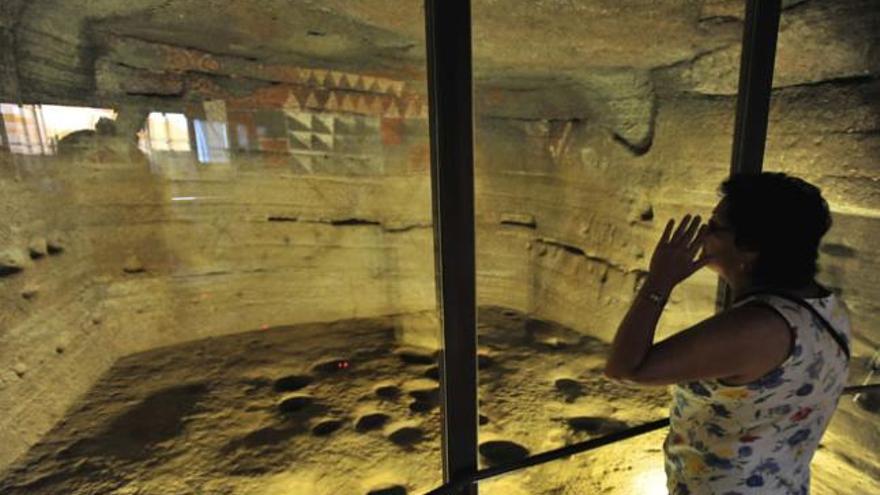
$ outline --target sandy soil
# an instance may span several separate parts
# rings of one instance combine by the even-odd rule
[[[397,345],[391,317],[268,329],[159,349],[121,359],[41,442],[0,478],[0,493],[7,495],[214,495],[348,494],[391,495],[423,493],[441,483],[438,369],[434,350]],[[480,313],[480,449],[482,466],[494,465],[666,416],[668,395],[664,388],[631,388],[607,381],[600,375],[606,344],[567,329],[500,308],[483,308]],[[660,431],[481,484],[481,494],[542,495],[665,493],[660,446],[665,431]],[[860,493],[880,493],[880,486],[856,459],[848,459],[825,447],[816,456],[823,464],[814,470],[814,493],[828,493],[844,479]],[[850,416],[861,409],[843,403]],[[844,442],[846,436],[839,433],[831,441]]]

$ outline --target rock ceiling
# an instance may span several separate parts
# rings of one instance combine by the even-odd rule
[[[268,0],[257,2],[242,0],[144,0],[137,2],[101,0],[84,4],[49,0],[13,1],[6,6],[6,25],[18,22],[24,30],[43,30],[69,42],[83,43],[83,38],[106,31],[127,37],[189,47],[270,63],[296,63],[318,60],[323,63],[347,67],[380,67],[399,68],[421,65],[424,55],[424,22],[422,2],[415,0],[388,2],[384,0],[346,0],[306,1]],[[742,9],[738,0],[712,1],[575,1],[563,0],[500,2],[496,0],[478,0],[473,3],[474,43],[477,67],[529,70],[624,66],[646,68],[670,65],[737,40]]]
[[[0,75],[0,96],[9,101],[111,105],[136,102],[157,109],[183,99],[242,97],[274,85],[315,83],[299,69],[330,69],[409,82],[407,93],[424,93],[425,56],[423,7],[419,0],[263,0],[144,0],[137,2],[98,0],[85,3],[50,0],[6,0],[0,8],[0,55],[5,66],[16,68]],[[474,66],[478,113],[488,116],[536,119],[595,119],[638,152],[650,143],[655,96],[664,92],[732,95],[736,91],[743,9],[741,0],[527,0],[517,1],[473,0]],[[775,79],[776,86],[798,85],[845,77],[863,77],[879,67],[880,8],[869,0],[840,2],[791,0],[784,2]]]
[[[82,88],[103,52],[114,45],[135,40],[188,48],[265,64],[303,65],[419,77],[424,71],[424,20],[422,2],[415,0],[389,2],[385,0],[268,0],[257,2],[246,0],[168,0],[65,2],[53,0],[4,1],[0,21],[13,46],[11,57],[26,61],[19,64],[20,79],[29,80],[29,64],[51,64],[37,75],[55,84],[54,90],[75,91],[74,84]],[[742,26],[743,2],[736,0],[623,0],[564,0],[520,1],[474,0],[473,5],[473,37],[476,78],[492,83],[528,80],[555,81],[566,77],[581,79],[622,70],[643,71],[697,61],[694,68],[718,76],[719,66],[735,65]],[[788,1],[780,48],[783,61],[788,27],[807,51],[821,38],[845,44],[861,35],[867,47],[877,20],[868,15],[862,25],[841,26],[835,34],[830,28],[811,30],[805,22],[829,9],[863,9],[865,1],[823,2]],[[696,86],[709,92],[730,92],[729,86],[709,87],[704,83]],[[856,67],[861,63],[850,55],[848,62]],[[136,56],[129,62],[137,68]]]

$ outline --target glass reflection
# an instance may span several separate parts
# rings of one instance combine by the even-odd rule
[[[192,153],[199,163],[230,163],[234,155],[259,154],[264,156],[269,164],[279,165],[281,157],[290,171],[297,174],[368,175],[403,172],[428,173],[427,142],[416,145],[407,137],[426,132],[427,105],[424,95],[409,88],[403,81],[331,71],[303,71],[303,78],[330,86],[315,91],[292,85],[246,97],[208,100],[198,103],[179,105],[175,111],[154,111],[148,113],[136,135],[139,150],[150,158],[155,170],[161,170],[164,159],[188,157]],[[6,135],[0,137],[0,142],[14,154],[49,155],[57,153],[65,138],[115,134],[116,110],[56,105],[19,105],[4,102],[1,106]],[[399,147],[408,148],[405,166],[386,171],[389,150]]]
[[[198,160],[203,163],[208,163],[212,162],[225,163],[229,161],[229,141],[227,133],[227,122],[208,121],[197,119],[193,122],[196,141],[196,145]]]
[[[52,155],[57,153],[59,145],[66,138],[73,140],[77,135],[106,132],[116,118],[116,112],[110,109],[106,109],[53,105],[20,105],[8,103],[0,103],[0,112],[3,120],[5,136],[0,136],[0,145],[8,148],[11,153],[30,155]]]
[[[0,492],[11,495],[73,493],[86,475],[71,466],[94,463],[104,472],[126,472],[122,477],[96,477],[94,493],[154,492],[183,479],[201,493],[266,493],[284,489],[316,494],[357,493],[404,488],[423,492],[440,483],[439,375],[436,360],[438,324],[435,309],[426,109],[420,88],[389,79],[301,69],[307,80],[247,94],[196,95],[191,99],[113,100],[113,108],[3,104],[0,196],[13,228],[0,224],[0,329],[10,348],[34,350],[35,359],[53,358],[45,367],[23,356],[15,387],[0,392],[0,404],[11,397],[21,402],[0,425],[0,439],[25,417],[37,418],[25,428],[31,443],[16,445],[19,470],[0,475]],[[53,478],[38,486],[27,479],[36,464]],[[52,401],[35,400],[33,390],[46,390]],[[0,464],[16,461],[0,450]],[[57,383],[56,376],[71,376],[71,383]],[[340,468],[359,477],[337,476]]]
[[[177,113],[162,113],[154,112],[149,114],[146,127],[139,134],[139,148],[147,154],[151,154],[154,151],[182,151],[187,152],[191,150],[189,132],[189,122],[185,115]]]

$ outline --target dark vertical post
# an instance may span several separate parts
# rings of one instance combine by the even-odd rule
[[[0,151],[4,150],[9,151],[11,147],[9,141],[9,137],[8,137],[5,125],[5,120],[2,114],[0,114]]]
[[[781,0],[746,0],[746,13],[743,35],[736,115],[730,175],[760,173],[762,169],[767,130],[769,107],[779,24],[781,12]],[[723,280],[719,280],[716,303],[716,309],[720,311],[730,306],[732,298],[729,288]]]
[[[22,103],[22,96],[20,91],[18,66],[16,58],[17,41],[15,32],[15,28],[19,23],[23,9],[27,7],[27,3],[21,2],[17,6],[15,2],[6,2],[0,1],[0,17],[5,18],[9,21],[5,27],[0,27],[0,65],[3,69],[0,73],[0,99],[6,103]]]
[[[443,336],[441,358],[443,461],[444,483],[477,471],[477,391],[474,198],[471,40],[470,0],[425,0],[428,80],[436,281]],[[456,493],[475,495],[478,487],[472,485]]]
[[[198,142],[195,126],[195,118],[197,114],[189,108],[186,108],[184,114],[186,118],[189,143],[191,156],[195,157],[197,163],[200,163],[199,157]],[[203,118],[203,124],[205,121]]]
[[[0,2],[0,16],[10,21],[7,27],[0,27],[0,67],[4,67],[0,72],[0,103],[21,103],[21,96],[18,81],[18,66],[15,56],[16,42],[13,27],[17,23],[22,6],[13,7],[10,2]],[[0,114],[0,150],[10,151],[11,147],[7,130],[5,124],[4,117]]]

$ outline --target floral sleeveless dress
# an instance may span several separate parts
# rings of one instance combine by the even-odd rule
[[[810,485],[810,462],[835,409],[846,383],[848,366],[845,354],[820,321],[805,308],[783,298],[764,294],[757,294],[735,304],[739,305],[755,302],[770,306],[787,320],[796,338],[792,352],[781,365],[757,380],[742,386],[726,385],[718,380],[703,380],[677,384],[672,387],[673,397],[670,415],[670,431],[663,445],[669,495],[795,495],[808,495]],[[850,327],[848,312],[842,302],[833,294],[822,299],[806,299],[849,343]]]

